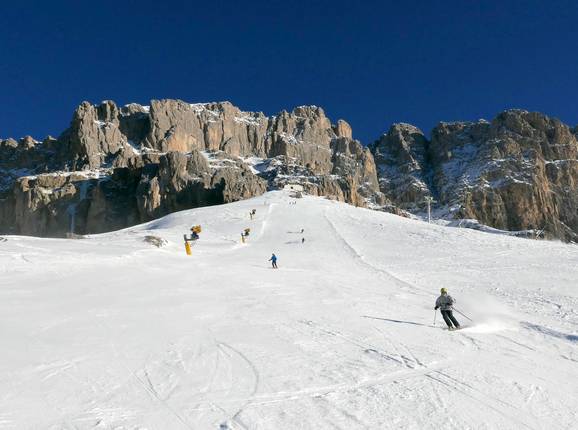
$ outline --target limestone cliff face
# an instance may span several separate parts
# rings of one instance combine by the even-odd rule
[[[457,211],[456,216],[474,218],[491,226],[508,230],[545,229],[550,236],[573,240],[578,232],[578,141],[570,129],[559,121],[541,114],[517,110],[502,112],[490,123],[485,122],[453,124],[441,124],[433,132],[431,146],[432,161],[435,165],[434,180],[442,201],[455,205]]]
[[[188,152],[194,149],[214,151],[221,150],[236,156],[254,154],[262,157],[266,153],[264,139],[269,119],[261,113],[246,113],[229,103],[188,104],[179,100],[152,100],[150,108],[150,131],[141,143],[146,147],[165,152],[170,151]]]
[[[419,209],[426,197],[431,195],[427,158],[428,142],[422,131],[412,125],[400,123],[391,126],[387,133],[381,136],[370,148],[374,155],[377,166],[381,191],[393,202],[401,208],[411,210]]]
[[[253,174],[243,162],[226,159],[222,164],[214,160],[210,163],[208,159],[196,149],[189,154],[173,151],[161,156],[157,165],[149,166],[149,171],[142,174],[140,181],[135,192],[137,199],[140,218],[144,220],[148,220],[163,216],[169,213],[194,207],[227,203],[260,195],[266,191],[266,181]]]
[[[241,162],[217,168],[210,166],[205,156],[195,149],[192,153],[169,152],[165,154],[134,159],[131,167],[118,167],[107,170],[66,173],[50,173],[24,177],[17,180],[10,195],[11,204],[3,206],[11,210],[5,215],[14,221],[12,228],[5,227],[7,233],[25,233],[40,236],[63,236],[69,233],[81,234],[105,232],[148,221],[172,212],[195,207],[226,203],[258,195],[266,191],[266,181],[256,176]]]
[[[268,117],[262,113],[244,112],[228,102],[191,104],[178,100],[152,100],[149,106],[131,104],[121,107],[108,100],[96,106],[84,101],[74,112],[70,126],[58,139],[48,138],[42,143],[26,137],[19,142],[9,139],[0,142],[0,233],[30,234],[44,236],[60,236],[72,232],[80,234],[112,230],[159,217],[174,211],[249,198],[289,182],[300,182],[314,195],[326,195],[361,206],[382,204],[384,200],[380,192],[372,154],[352,138],[351,127],[342,119],[333,125],[320,107],[303,106]],[[255,163],[272,167],[265,172],[254,169]]]
[[[440,123],[427,138],[421,130],[409,124],[395,124],[369,148],[353,139],[351,127],[343,119],[332,124],[321,107],[303,106],[270,117],[258,112],[245,112],[228,102],[192,104],[177,100],[152,100],[149,106],[131,104],[121,107],[110,101],[95,105],[84,102],[75,110],[70,126],[57,139],[49,137],[40,142],[29,138],[0,140],[0,233],[30,234],[48,236],[108,231],[159,217],[178,210],[245,199],[291,183],[300,183],[308,193],[340,200],[353,204],[402,213],[423,211],[426,198],[434,197],[436,213],[451,218],[473,218],[484,224],[507,230],[545,230],[547,236],[570,240],[578,240],[578,144],[576,130],[542,114],[518,110],[504,111],[491,121]]]
[[[120,158],[132,151],[127,137],[121,130],[120,124],[121,120],[121,112],[113,101],[106,101],[97,106],[84,102],[75,110],[70,127],[59,137],[58,156],[61,166],[71,170],[78,170],[98,168],[116,158]]]
[[[578,230],[578,144],[575,132],[559,121],[542,114],[518,110],[510,110],[499,114],[491,121],[441,123],[435,127],[429,142],[416,127],[395,124],[372,148],[376,158],[382,191],[396,203],[407,208],[417,208],[425,196],[432,195],[436,198],[438,208],[446,208],[452,218],[473,218],[484,224],[504,230],[544,230],[547,236],[576,241]]]

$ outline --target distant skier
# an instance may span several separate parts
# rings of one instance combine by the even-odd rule
[[[305,240],[305,238],[302,238],[301,241],[302,244],[304,244]]]
[[[460,325],[453,315],[453,305],[455,301],[451,296],[447,294],[447,288],[440,288],[441,295],[437,298],[434,309],[436,310],[440,308],[442,316],[447,325],[449,330],[460,329]]]
[[[278,268],[277,263],[277,256],[273,253],[270,259],[268,260],[272,262],[272,267],[276,269]]]
[[[304,233],[304,229],[301,229],[301,233]]]

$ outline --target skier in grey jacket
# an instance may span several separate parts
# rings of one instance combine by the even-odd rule
[[[440,288],[441,295],[437,298],[434,310],[440,308],[442,316],[447,325],[449,330],[459,329],[460,325],[453,315],[453,305],[455,301],[451,296],[447,294],[447,288]]]

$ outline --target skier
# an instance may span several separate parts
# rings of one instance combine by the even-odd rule
[[[305,238],[302,238],[301,243],[303,244],[305,242]]]
[[[447,325],[449,330],[460,329],[460,325],[453,315],[453,305],[455,301],[451,296],[447,294],[447,288],[440,288],[441,295],[437,298],[434,309],[436,310],[440,307],[442,316]]]
[[[271,257],[268,261],[271,261],[272,263],[272,267],[276,269],[278,268],[277,265],[277,258],[275,254],[273,253]]]

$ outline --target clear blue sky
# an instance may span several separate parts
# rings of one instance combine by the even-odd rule
[[[95,103],[109,98],[122,105],[133,101],[145,104],[152,98],[178,98],[192,102],[229,100],[245,110],[260,110],[269,115],[304,103],[322,106],[333,121],[343,117],[352,125],[355,137],[368,144],[395,122],[411,122],[428,132],[440,120],[472,120],[492,117],[502,109],[516,107],[542,111],[574,126],[578,121],[578,3],[571,1],[299,1],[91,1],[1,1],[0,12],[0,137],[31,135],[39,139],[48,134],[57,135],[68,126],[74,108],[84,99]]]

